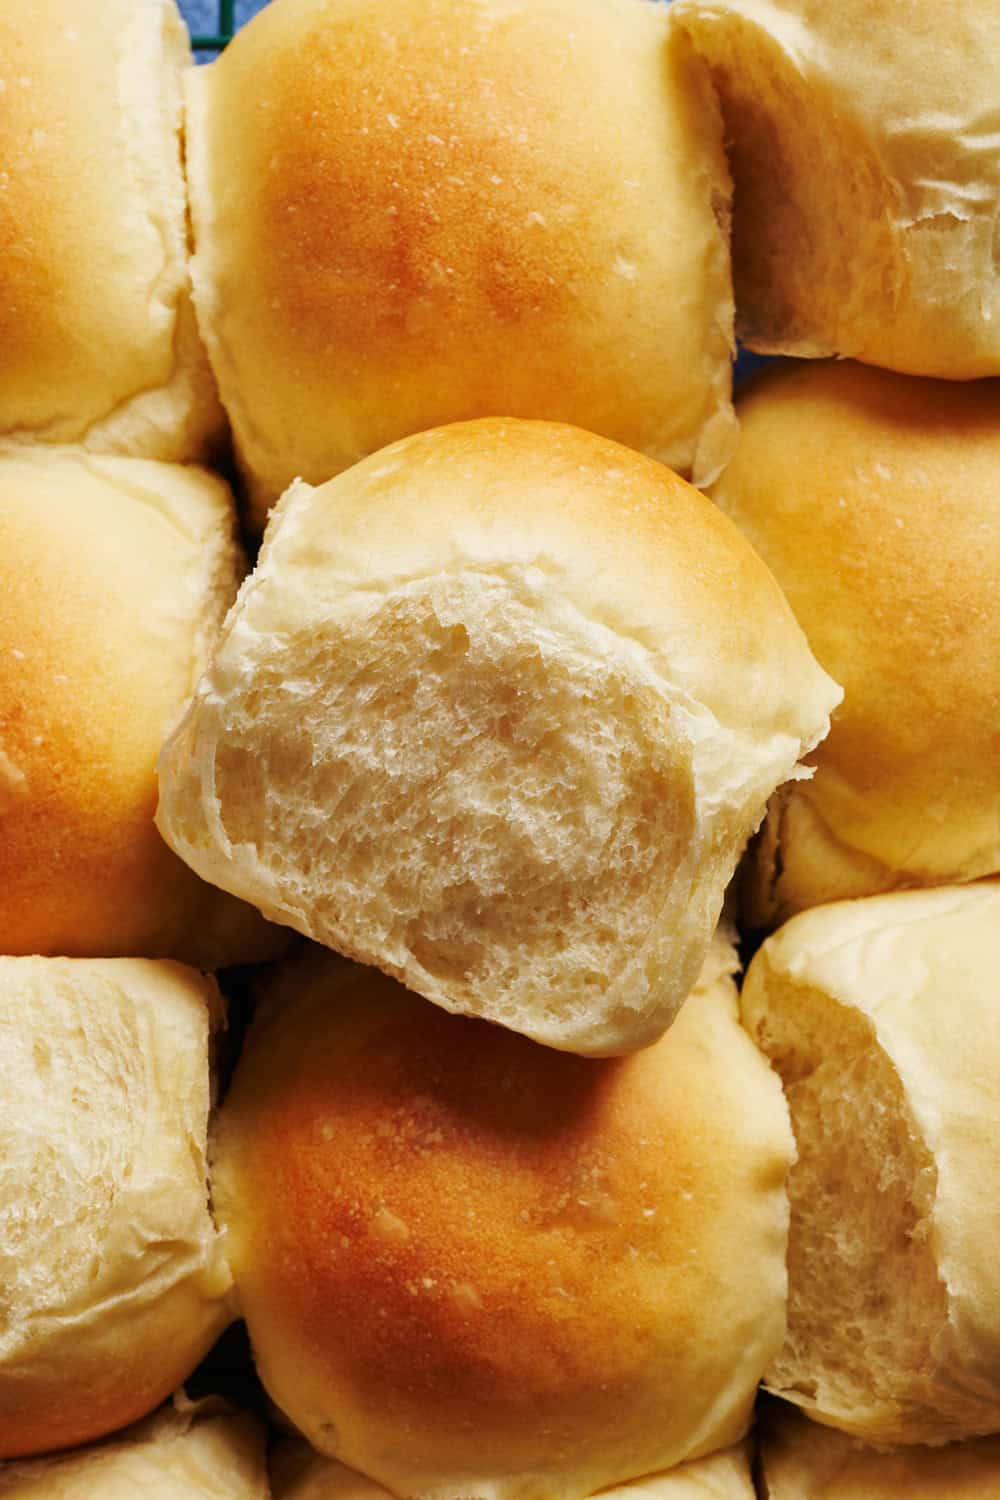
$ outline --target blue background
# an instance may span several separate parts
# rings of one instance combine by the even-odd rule
[[[218,25],[218,7],[217,0],[180,0],[180,8],[192,32],[203,33],[214,33]],[[237,25],[243,24],[246,20],[262,7],[263,0],[237,0],[236,11]]]

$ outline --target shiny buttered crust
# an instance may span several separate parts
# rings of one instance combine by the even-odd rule
[[[731,1444],[745,1432],[756,1383],[783,1339],[785,1297],[786,1177],[793,1146],[779,1083],[737,1023],[734,982],[716,967],[659,1044],[625,1059],[592,1060],[553,1051],[480,1021],[448,1015],[379,974],[317,951],[275,974],[220,1115],[212,1187],[260,1374],[271,1395],[314,1446],[403,1495],[431,1500],[569,1500]]]
[[[198,337],[190,298],[185,193],[181,159],[182,72],[191,62],[185,29],[173,0],[45,0],[4,0],[0,17],[0,349],[0,442],[79,442],[95,450],[180,462],[200,457],[215,444],[222,419],[209,366]]]
[[[893,894],[814,909],[795,918],[762,946],[749,969],[742,995],[744,1023],[783,1076],[797,1140],[798,1160],[792,1172],[788,1340],[767,1376],[769,1386],[820,1420],[878,1444],[945,1442],[995,1432],[1000,1424],[1000,1248],[997,1080],[1000,1062],[1000,883]]]
[[[75,1452],[54,1457],[0,1465],[0,1497],[4,1500],[257,1500],[271,1500],[265,1460],[265,1432],[251,1415],[216,1409],[218,1404],[205,1403],[205,1410],[177,1411],[169,1408],[109,1440]]]
[[[845,1435],[813,1423],[786,1404],[770,1403],[760,1442],[762,1476],[766,1500],[1000,1500],[1000,1437],[994,1436],[938,1448],[918,1447],[879,1452]],[[323,1492],[317,1490],[317,1500],[322,1500]]]
[[[196,468],[90,455],[79,450],[38,447],[0,456],[0,947],[9,954],[170,956],[208,966],[261,956],[274,943],[259,915],[202,884],[174,857],[155,830],[156,760],[165,733],[195,685],[236,587],[241,559],[234,539],[232,501],[224,482]]]
[[[739,334],[755,350],[809,357],[834,354],[917,375],[964,379],[1000,373],[1000,284],[996,272],[996,225],[1000,210],[1000,154],[996,146],[995,114],[1000,82],[1000,10],[994,2],[941,5],[931,0],[847,0],[678,0],[674,15],[705,61],[721,103],[734,185],[733,254]]]
[[[843,362],[781,366],[754,381],[739,404],[742,434],[734,461],[711,493],[775,573],[819,661],[846,689],[829,737],[811,758],[817,775],[777,794],[750,867],[747,915],[755,925],[769,925],[808,905],[905,886],[969,880],[1000,870],[1000,760],[996,740],[1000,725],[1000,486],[1000,381],[959,384],[918,380]]]
[[[179,965],[155,961],[0,958],[0,1391],[0,1458],[40,1453],[103,1436],[149,1413],[186,1377],[229,1321],[231,1278],[209,1210],[206,1180],[210,1029],[221,1020],[221,1002],[214,983]]]
[[[497,1020],[552,1046],[606,1056],[651,1042],[670,1022],[698,973],[733,867],[771,792],[824,733],[839,690],[816,666],[775,582],[719,509],[661,465],[593,435],[559,425],[491,420],[440,429],[396,444],[319,489],[294,485],[273,517],[257,569],[229,616],[219,650],[162,758],[159,825],[169,843],[205,878],[253,902],[267,915],[360,961],[375,964],[444,1008]]]
[[[199,319],[258,507],[258,520],[296,475],[318,484],[397,438],[447,422],[493,414],[568,421],[607,435],[707,481],[727,459],[735,434],[729,395],[733,311],[727,245],[729,190],[717,107],[707,85],[686,66],[687,43],[671,31],[667,7],[631,0],[273,0],[211,67],[188,74],[188,157],[195,235],[194,284]]]
[[[709,1456],[691,1461],[668,1471],[601,1492],[601,1500],[756,1500],[746,1443]],[[292,1441],[277,1448],[272,1465],[272,1489],[274,1500],[391,1500],[390,1492],[380,1485],[337,1462],[318,1455],[305,1444]]]

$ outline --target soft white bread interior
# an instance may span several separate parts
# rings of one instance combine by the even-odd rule
[[[0,961],[0,1459],[40,1453],[97,1438],[149,1413],[187,1376],[230,1320],[231,1277],[209,1209],[207,1183],[210,1030],[223,1019],[215,983],[175,963],[125,959],[101,961],[20,957]]]
[[[218,441],[222,418],[208,362],[199,341],[190,299],[186,203],[181,151],[182,72],[191,62],[186,32],[172,0],[34,0],[5,0],[0,13],[0,188],[0,446],[18,441],[80,443],[93,450],[175,461],[202,458]]]
[[[196,245],[193,285],[200,322],[257,504],[257,519],[297,475],[318,484],[393,440],[440,424],[494,414],[566,421],[603,433],[706,480],[719,471],[736,437],[730,401],[732,298],[727,246],[729,187],[717,107],[707,83],[685,66],[687,41],[671,30],[669,9],[643,0],[393,0],[273,0],[211,67],[188,74],[188,155]]]
[[[316,1448],[373,1477],[396,1494],[435,1500],[569,1500],[731,1445],[746,1431],[757,1382],[783,1339],[790,1129],[779,1082],[738,1024],[732,953],[717,957],[663,1040],[625,1059],[597,1060],[556,1052],[477,1020],[447,1015],[382,975],[314,950],[273,977],[220,1114],[213,1158],[213,1195],[262,1380],[274,1399]]]
[[[199,469],[39,446],[0,456],[0,947],[9,954],[173,956],[208,967],[274,953],[276,935],[254,911],[203,885],[166,847],[155,828],[156,760],[165,732],[194,687],[237,586],[243,560],[235,543],[232,501],[224,482]]]
[[[106,1441],[76,1451],[47,1458],[0,1464],[0,1497],[4,1500],[142,1500],[271,1500],[265,1455],[265,1434],[262,1425],[247,1413],[231,1411],[212,1401],[192,1406],[182,1401]]]
[[[995,1270],[1000,1249],[997,1078],[1000,1065],[1000,883],[898,893],[816,908],[793,919],[762,946],[749,968],[742,994],[743,1021],[783,1077],[799,1156],[791,1174],[788,1338],[767,1376],[768,1386],[818,1419],[877,1444],[942,1443],[1000,1430],[1000,1287]]]
[[[964,379],[1000,373],[1000,280],[997,276],[996,226],[1000,212],[1000,155],[996,132],[996,103],[1000,87],[1000,11],[994,3],[943,5],[928,0],[837,0],[679,0],[672,9],[708,67],[721,104],[734,186],[733,263],[739,335],[752,349],[810,357],[836,354],[912,374]]]
[[[744,1443],[711,1455],[684,1463],[666,1472],[630,1482],[601,1492],[602,1500],[756,1500],[752,1481],[748,1445]],[[271,1465],[273,1500],[391,1500],[391,1493],[381,1485],[334,1460],[324,1458],[302,1442],[292,1440],[276,1446]]]
[[[698,973],[733,867],[771,792],[824,733],[839,690],[816,665],[774,580],[719,509],[661,465],[589,433],[552,424],[492,420],[453,426],[401,441],[319,489],[294,485],[273,517],[257,568],[229,616],[218,653],[161,759],[160,830],[198,873],[307,935],[386,971],[445,1008],[488,1017],[556,1047],[604,1055],[650,1043],[670,1022]]]
[[[776,575],[818,659],[846,690],[829,736],[810,759],[817,774],[778,793],[748,867],[745,914],[754,925],[767,926],[808,905],[905,886],[967,881],[1000,870],[1000,711],[1000,487],[1000,382],[952,383],[919,380],[844,362],[776,366],[748,385],[738,404],[742,431],[734,461],[711,492]]]
[[[760,1461],[763,1500],[905,1500],[1000,1500],[1000,1437],[991,1436],[940,1447],[911,1447],[881,1452],[833,1429],[815,1424],[786,1403],[768,1401],[760,1429]]]

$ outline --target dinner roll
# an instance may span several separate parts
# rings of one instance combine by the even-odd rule
[[[792,1172],[788,1339],[766,1376],[770,1387],[820,1420],[877,1444],[938,1443],[1000,1431],[1000,1246],[997,1076],[1000,1068],[1000,882],[894,894],[814,909],[795,918],[764,944],[751,964],[743,989],[743,1020],[783,1077],[799,1155]]]
[[[1000,160],[995,108],[1000,86],[1000,7],[993,1],[863,0],[678,0],[673,11],[708,66],[721,102],[734,181],[733,256],[739,336],[755,350],[811,357],[838,354],[911,374],[964,379],[1000,373],[1000,283],[997,276],[996,227],[1000,210]]]
[[[832,1429],[814,1424],[785,1403],[770,1402],[760,1447],[764,1500],[901,1500],[1000,1500],[1000,1437],[988,1437],[943,1447],[914,1447],[880,1452]]]
[[[719,510],[661,465],[588,433],[554,424],[490,421],[456,425],[402,441],[317,490],[297,483],[273,518],[256,572],[229,617],[218,654],[162,758],[159,824],[170,844],[203,876],[311,937],[383,969],[444,1008],[488,1017],[556,1047],[601,1055],[649,1044],[668,1025],[695,979],[741,846],[760,819],[768,795],[824,733],[839,690],[816,666],[774,580]]]
[[[1000,611],[996,605],[1000,565],[1000,382],[964,386],[911,379],[847,363],[778,366],[756,378],[740,401],[741,437],[735,460],[711,493],[773,570],[821,663],[846,689],[829,737],[812,758],[816,776],[786,788],[773,800],[746,882],[747,917],[763,927],[809,905],[896,887],[970,880],[1000,870],[1000,714]]]
[[[234,539],[232,503],[224,483],[201,470],[88,454],[80,450],[37,447],[0,457],[0,952],[85,956],[175,956],[206,966],[263,955],[276,941],[257,914],[202,884],[165,846],[154,825],[157,756],[164,733],[194,685],[237,584],[239,556]]]
[[[220,1114],[213,1191],[261,1378],[272,1396],[316,1448],[414,1500],[570,1500],[729,1445],[745,1432],[757,1381],[782,1342],[785,1303],[786,1177],[793,1146],[779,1083],[737,1023],[731,953],[717,954],[671,1030],[656,1046],[623,1059],[598,1061],[551,1051],[507,1031],[443,1013],[381,975],[314,950],[273,977]]]
[[[663,1473],[634,1481],[602,1492],[602,1500],[755,1500],[747,1446],[742,1444],[712,1455],[690,1461]],[[384,1487],[337,1462],[318,1455],[304,1443],[292,1441],[277,1446],[272,1465],[273,1500],[391,1500],[391,1494]]]
[[[708,85],[685,68],[686,42],[671,31],[667,8],[632,0],[273,0],[211,67],[188,74],[188,155],[196,245],[194,276],[197,311],[262,523],[267,507],[297,475],[317,484],[395,439],[442,423],[494,414],[573,421],[707,479],[721,468],[736,436],[729,397],[732,299],[727,242],[729,187],[717,108]]]
[[[144,1500],[270,1500],[271,1494],[266,1471],[264,1429],[249,1414],[227,1411],[214,1402],[201,1407],[166,1409],[109,1441],[59,1456],[0,1465],[0,1497],[4,1500],[135,1500],[138,1495]]]
[[[0,1459],[35,1454],[97,1438],[149,1413],[187,1376],[232,1317],[228,1299],[231,1277],[209,1212],[206,1179],[210,1028],[221,1020],[221,1002],[214,983],[173,962],[80,959],[0,958]]]
[[[202,456],[216,444],[222,419],[209,366],[199,341],[190,300],[185,192],[181,158],[181,72],[190,61],[187,33],[171,0],[3,0],[0,23],[0,446],[17,442],[78,442],[95,451],[178,461]]]

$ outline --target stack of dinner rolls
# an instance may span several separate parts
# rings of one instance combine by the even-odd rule
[[[711,0],[272,0],[210,67],[194,69],[174,0],[0,0],[0,1497],[244,1500],[858,1500],[1000,1496],[1000,379],[998,291],[1000,2]],[[755,350],[787,356],[731,395],[735,332]]]

